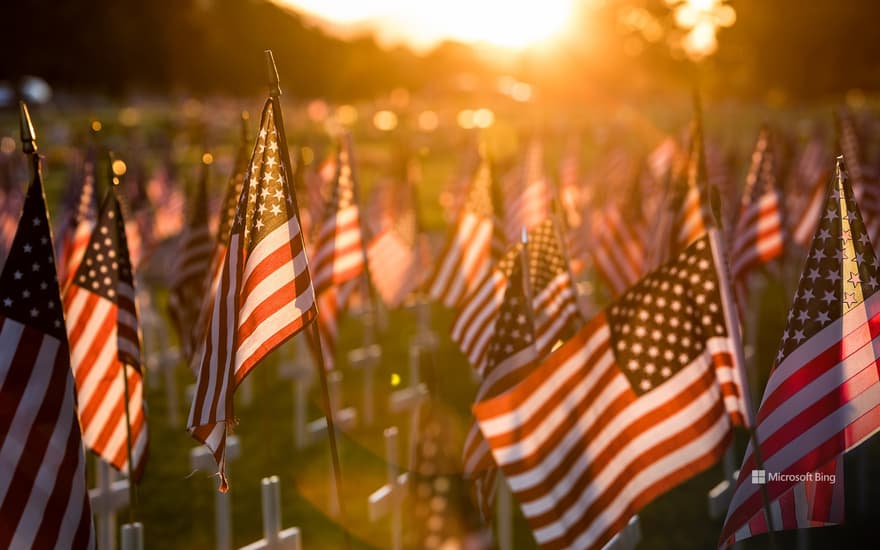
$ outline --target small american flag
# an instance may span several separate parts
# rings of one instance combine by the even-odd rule
[[[788,318],[780,347],[757,415],[756,436],[765,471],[794,476],[768,481],[765,486],[770,502],[773,529],[790,529],[842,522],[843,516],[843,479],[833,485],[816,480],[802,484],[792,479],[813,472],[834,473],[846,453],[880,429],[880,381],[878,377],[876,335],[880,317],[879,264],[841,161],[839,157],[836,176],[827,190],[823,218],[816,232]],[[722,546],[770,530],[758,486],[750,482],[751,472],[758,468],[752,444],[746,452],[721,537]]]
[[[313,264],[315,292],[320,295],[332,286],[338,286],[361,275],[365,266],[364,248],[362,242],[359,207],[357,202],[352,160],[351,139],[344,139],[340,143],[336,166],[336,174],[331,198],[326,205],[323,219],[319,227],[314,247]]]
[[[26,178],[22,178],[22,174],[19,156],[0,152],[0,267],[10,247],[16,230],[24,199],[21,188]]]
[[[534,320],[526,291],[521,257],[523,253],[521,247],[517,253],[495,324],[485,367],[481,374],[482,379],[476,397],[477,402],[496,396],[512,388],[532,370],[540,356],[537,346]],[[465,476],[474,481],[477,501],[484,519],[491,517],[497,473],[488,444],[482,437],[476,424],[473,424],[465,441],[463,459]]]
[[[193,437],[211,449],[219,466],[221,492],[229,488],[225,476],[225,444],[228,426],[233,422],[233,393],[244,378],[268,353],[307,326],[318,314],[295,202],[279,154],[280,144],[272,100],[267,100],[262,113],[259,133],[242,190],[231,232],[218,288],[201,347],[197,353],[198,379],[187,428]]]
[[[528,244],[529,270],[533,302],[532,307],[535,312],[537,341],[541,352],[547,352],[569,330],[571,323],[580,322],[575,284],[567,267],[567,262],[552,222],[546,219],[531,232]],[[518,260],[521,242],[510,249],[492,271],[462,303],[453,325],[451,335],[476,371],[482,375],[489,355],[490,344],[511,271]]]
[[[505,179],[505,183],[502,187],[502,194],[504,218],[504,231],[507,242],[516,242],[523,227],[530,229],[550,216],[552,194],[549,181],[544,171],[543,162],[543,146],[537,139],[530,142],[525,152],[525,156],[520,166],[515,169],[511,176]]]
[[[507,393],[473,406],[480,429],[532,528],[535,539],[541,547],[601,548],[635,513],[660,494],[711,466],[722,456],[732,437],[731,421],[744,422],[742,365],[736,364],[734,345],[723,308],[733,305],[722,299],[723,272],[719,270],[712,241],[719,241],[715,233],[698,239],[669,263],[648,275],[582,329]]]
[[[68,206],[67,219],[61,229],[61,233],[59,252],[58,271],[61,288],[65,289],[79,266],[95,225],[97,214],[97,207],[95,183],[95,154],[94,150],[88,150],[82,164],[79,193],[70,196],[70,202]]]
[[[597,273],[615,297],[620,295],[644,274],[646,266],[646,248],[650,245],[649,228],[643,216],[640,206],[642,170],[637,170],[632,174],[627,190],[610,200],[603,209],[594,211],[591,222],[593,226],[591,231],[592,241],[591,254]]]
[[[209,275],[215,247],[215,241],[209,229],[207,189],[209,166],[203,163],[201,176],[194,193],[190,195],[190,209],[186,224],[179,238],[178,249],[169,287],[168,310],[179,335],[184,358],[189,362],[192,360],[198,340],[202,336],[199,323],[200,303],[196,298],[206,294],[206,285],[211,283]]]
[[[748,279],[752,270],[781,256],[784,242],[781,198],[777,184],[777,163],[776,154],[772,148],[770,131],[764,127],[760,133],[756,144],[741,201],[741,208],[735,227],[733,243],[730,251],[731,273],[740,314],[747,311],[748,297]]]
[[[85,459],[76,409],[75,384],[70,368],[68,347],[39,163],[35,158],[35,177],[27,192],[18,232],[14,236],[7,262],[0,276],[0,404],[0,463],[4,466],[0,480],[0,545],[4,548],[94,548],[95,542],[86,483]]]
[[[852,190],[855,198],[861,208],[869,237],[876,243],[880,237],[880,187],[867,172],[862,149],[862,145],[854,123],[852,115],[849,111],[842,110],[836,113],[835,120],[837,124],[838,138],[840,150],[847,161]]]
[[[132,267],[125,235],[125,224],[115,189],[108,190],[100,209],[97,222],[81,262],[65,292],[64,307],[71,350],[71,364],[76,380],[79,412],[85,444],[107,462],[136,480],[140,479],[146,462],[148,436],[143,394],[140,331],[136,307]],[[133,466],[129,464],[127,431],[130,425]]]
[[[197,321],[194,330],[198,331],[193,336],[193,342],[196,347],[203,339],[213,307],[217,291],[221,278],[232,225],[248,167],[249,157],[252,147],[245,130],[244,131],[231,176],[228,182],[220,208],[216,239],[205,285],[205,290],[201,302]],[[190,368],[194,375],[198,376],[199,365],[196,361],[197,357],[193,354],[189,364]]]
[[[492,186],[492,175],[489,163],[484,154],[467,193],[467,199],[460,211],[457,222],[450,232],[444,249],[439,257],[427,284],[431,298],[450,308],[455,307],[467,294],[475,289],[480,281],[489,274],[492,262],[492,244],[496,226],[491,190]]]
[[[830,155],[820,136],[814,136],[805,145],[795,161],[785,186],[786,198],[786,219],[791,236],[796,243],[805,248],[809,246],[823,213],[827,182],[832,175],[827,168],[831,163]]]

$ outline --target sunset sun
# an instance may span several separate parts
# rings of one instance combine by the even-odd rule
[[[564,29],[572,13],[574,0],[547,0],[537,3],[513,3],[500,0],[482,0],[478,2],[463,0],[452,0],[442,3],[421,3],[402,0],[380,0],[366,3],[355,0],[283,0],[285,4],[318,18],[341,30],[368,29],[376,33],[381,41],[391,43],[404,42],[418,49],[428,48],[440,41],[449,39],[474,43],[484,43],[514,49],[521,49],[551,39]]]

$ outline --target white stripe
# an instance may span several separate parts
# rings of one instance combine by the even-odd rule
[[[0,472],[15,472],[29,437],[32,432],[37,414],[45,399],[51,377],[42,375],[48,368],[54,368],[54,363],[61,343],[53,337],[44,335],[30,376],[25,387],[18,406],[14,412],[14,416],[4,440],[0,444]],[[5,500],[13,475],[2,475],[0,479],[0,503]],[[4,323],[4,334],[6,326],[10,326],[10,333],[14,332],[18,323],[7,318]],[[10,353],[9,363],[2,365],[4,371],[8,371],[12,358]]]
[[[300,232],[300,228],[295,215],[288,220],[288,222],[275,229],[258,242],[254,248],[249,253],[248,258],[264,258],[270,255],[283,245],[288,243],[295,238]],[[258,262],[249,261],[245,266],[241,281],[247,281],[258,264]],[[236,246],[236,255],[228,255],[228,257],[237,260],[239,253]],[[240,239],[240,235],[236,234],[231,236],[237,241]]]
[[[37,535],[50,497],[57,483],[57,477],[67,450],[70,431],[76,423],[72,421],[74,406],[73,394],[69,385],[65,384],[59,416],[53,425],[47,448],[41,461],[19,523],[9,548],[31,548]],[[57,541],[62,544],[69,541],[59,537]],[[42,374],[48,374],[45,368],[41,368]],[[38,363],[42,367],[47,367],[46,363]],[[47,425],[43,424],[38,428],[45,429]],[[84,495],[80,492],[68,495]],[[66,381],[70,379],[68,374]]]
[[[237,375],[244,362],[252,356],[265,341],[289,323],[302,317],[304,312],[310,309],[314,303],[313,291],[310,287],[307,291],[297,296],[293,302],[285,302],[259,323],[249,336],[239,342],[238,352],[235,356],[235,374]]]
[[[462,217],[457,228],[451,235],[452,242],[448,249],[448,253],[442,258],[442,262],[439,267],[439,271],[430,291],[431,297],[436,300],[443,299],[447,305],[452,301],[458,301],[448,296],[444,296],[443,294],[450,281],[457,274],[461,258],[462,252],[468,236],[473,233],[475,227],[479,221],[477,217],[471,213],[467,212]]]
[[[264,275],[255,286],[254,285],[247,295],[243,296],[244,300],[240,307],[238,326],[239,327],[248,320],[256,308],[278,291],[286,286],[292,285],[297,276],[305,271],[308,266],[304,252],[300,252],[295,258],[281,263],[273,272]],[[259,263],[263,258],[256,258],[252,256],[247,263]]]

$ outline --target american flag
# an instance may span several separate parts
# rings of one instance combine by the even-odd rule
[[[507,242],[516,242],[523,227],[530,229],[539,223],[548,218],[551,212],[552,194],[549,181],[544,171],[543,164],[543,147],[540,141],[532,140],[525,151],[525,157],[520,165],[505,181],[501,191],[504,216],[504,232]]]
[[[219,215],[217,233],[212,255],[199,310],[198,319],[195,326],[197,333],[193,335],[193,341],[197,348],[203,338],[213,307],[217,290],[222,276],[224,260],[228,246],[232,225],[248,167],[249,155],[252,148],[246,131],[242,131],[242,139],[231,175],[227,185],[221,205]],[[197,358],[194,353],[189,364],[190,368],[194,375],[198,376],[198,367]]]
[[[109,189],[100,208],[97,222],[81,262],[65,292],[64,307],[71,350],[71,364],[76,381],[79,413],[85,444],[107,462],[136,480],[140,479],[146,461],[148,442],[147,424],[143,399],[143,385],[140,332],[136,307],[132,267],[125,235],[125,224],[114,186]],[[127,433],[130,426],[133,467],[129,463]]]
[[[762,128],[756,144],[742,197],[740,213],[736,223],[733,242],[730,252],[731,274],[735,289],[736,300],[741,313],[747,311],[748,297],[748,279],[751,271],[758,266],[771,262],[782,254],[784,241],[781,198],[777,184],[777,162],[776,153],[772,148],[770,132],[767,128]]]
[[[4,260],[13,240],[22,208],[23,196],[21,189],[24,180],[21,176],[18,155],[8,154],[0,152],[0,261]]]
[[[533,302],[532,307],[535,312],[537,341],[541,352],[547,352],[566,333],[571,324],[580,320],[577,304],[577,292],[569,271],[563,251],[552,222],[547,219],[532,231],[527,245]],[[518,260],[521,243],[517,243],[505,255],[469,296],[462,303],[453,325],[451,335],[474,368],[482,377],[489,355],[490,344],[511,271]]]
[[[604,209],[595,210],[592,217],[592,240],[591,253],[596,272],[609,289],[614,297],[618,296],[637,281],[644,274],[646,265],[646,250],[650,243],[648,224],[642,215],[640,204],[642,170],[636,170],[632,175],[629,189],[608,201]]]
[[[780,347],[757,415],[756,436],[764,468],[757,465],[752,444],[747,449],[721,537],[722,546],[769,530],[758,485],[751,482],[752,471],[761,468],[767,473],[802,475],[835,472],[845,453],[880,429],[880,381],[876,364],[879,358],[875,338],[877,324],[880,320],[880,298],[878,276],[880,261],[876,256],[839,157],[836,176],[827,190],[824,215],[815,235],[788,318]],[[770,503],[773,529],[792,529],[842,521],[843,482],[833,486],[814,478],[805,484],[791,478],[768,479],[765,486]]]
[[[191,362],[198,340],[202,335],[199,328],[200,304],[197,298],[205,295],[206,285],[210,283],[209,275],[216,242],[210,233],[208,215],[207,184],[209,169],[209,165],[203,163],[201,176],[194,193],[190,196],[190,209],[186,224],[180,236],[175,263],[171,275],[168,303],[169,313],[179,335],[184,357]]]
[[[314,246],[313,265],[315,292],[320,295],[332,286],[338,286],[361,275],[365,267],[364,248],[362,242],[359,207],[357,201],[352,162],[352,151],[350,139],[343,139],[340,144],[337,158],[335,179],[331,198],[326,205],[324,215],[320,225]]]
[[[484,154],[467,192],[467,200],[460,210],[457,222],[450,232],[444,249],[437,261],[427,284],[430,297],[448,307],[454,307],[476,288],[480,281],[489,274],[492,263],[492,244],[496,226],[491,190],[492,186],[492,175],[489,163]]]
[[[95,542],[86,482],[85,458],[76,411],[75,384],[70,368],[68,347],[39,163],[35,158],[35,177],[27,192],[19,229],[14,237],[7,262],[0,276],[0,401],[3,405],[0,415],[0,461],[4,472],[0,479],[0,543],[3,548],[94,548]]]
[[[398,307],[409,294],[423,284],[430,260],[428,245],[425,236],[419,234],[418,206],[416,192],[417,177],[411,161],[406,163],[407,168],[400,171],[400,177],[387,182],[381,195],[375,197],[381,205],[376,207],[377,215],[375,236],[368,245],[368,260],[371,266],[382,266],[381,271],[372,271],[370,275],[374,287],[388,307]]]
[[[466,203],[469,189],[473,180],[473,176],[479,169],[484,156],[476,143],[468,143],[460,154],[459,166],[455,175],[446,182],[439,195],[439,202],[444,214],[444,220],[449,224],[455,223],[458,219],[462,209]]]
[[[837,124],[839,146],[843,155],[847,160],[853,193],[861,208],[869,237],[876,243],[880,237],[880,185],[870,177],[867,172],[859,136],[850,112],[842,110],[836,113],[835,120]]]
[[[193,437],[211,449],[218,464],[222,491],[228,487],[225,475],[225,445],[227,429],[234,421],[233,394],[246,375],[272,350],[300,331],[318,315],[295,202],[280,157],[280,143],[272,99],[267,101],[262,112],[260,129],[232,226],[220,281],[203,341],[197,353],[198,379],[187,428]]]
[[[582,150],[580,136],[574,135],[568,139],[562,158],[559,163],[559,199],[565,222],[567,227],[577,227],[583,223],[582,213],[583,203],[583,188],[581,184],[581,158]]]
[[[146,192],[151,204],[155,205],[155,210],[153,218],[153,237],[158,241],[178,235],[183,230],[185,223],[186,200],[184,192],[177,183],[173,171],[171,159],[165,159],[162,165],[152,176],[147,183]]]
[[[126,221],[125,231],[132,265],[136,269],[147,260],[152,251],[155,244],[155,222],[153,212],[153,207],[150,201],[145,182],[146,177],[143,166],[136,164],[127,172],[124,185],[125,192],[121,202]]]
[[[601,548],[639,510],[657,496],[717,462],[731,441],[731,423],[745,422],[744,380],[728,322],[731,300],[722,298],[725,281],[715,250],[719,237],[713,231],[694,242],[674,259],[640,281],[534,369],[528,377],[508,392],[473,406],[481,430],[533,530],[536,542],[544,548]]]
[[[827,182],[832,175],[827,168],[830,164],[830,156],[821,138],[815,135],[807,142],[794,163],[785,187],[786,201],[786,218],[791,236],[796,243],[803,247],[809,246],[823,213]]]
[[[97,214],[97,207],[95,181],[95,151],[89,151],[83,161],[82,170],[81,188],[79,193],[71,197],[76,203],[71,205],[66,222],[62,228],[59,253],[58,272],[61,288],[65,289],[79,266],[95,226]]]
[[[537,346],[535,324],[526,291],[521,256],[523,252],[520,247],[516,254],[509,279],[497,317],[488,351],[486,364],[481,374],[482,379],[476,397],[477,402],[496,396],[509,390],[528,375],[541,355]],[[497,472],[488,444],[482,437],[476,424],[471,427],[465,442],[463,458],[465,476],[474,482],[478,504],[485,519],[491,518]]]

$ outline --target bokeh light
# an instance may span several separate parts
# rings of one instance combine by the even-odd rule
[[[373,115],[373,124],[379,131],[390,131],[396,128],[398,124],[398,118],[396,114],[389,110],[380,110]]]

